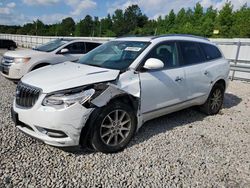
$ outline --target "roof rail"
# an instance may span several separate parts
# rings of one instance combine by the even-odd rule
[[[131,36],[129,33],[128,35],[124,35],[116,37],[117,38],[122,38],[135,37],[150,37],[151,38],[155,36],[149,35],[142,35],[138,34],[140,35],[135,35],[131,34]]]
[[[152,39],[154,39],[162,37],[167,37],[176,36],[185,37],[189,37],[201,39],[209,41],[210,40],[204,37],[194,35],[186,34],[164,34],[166,35],[161,35],[153,37]]]

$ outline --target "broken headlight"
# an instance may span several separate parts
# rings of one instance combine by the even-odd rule
[[[58,108],[61,108],[70,106],[78,102],[78,103],[83,104],[91,99],[92,96],[94,95],[95,91],[94,89],[89,89],[87,90],[86,90],[78,92],[74,92],[70,91],[70,90],[59,93],[56,93],[45,97],[45,98],[43,101],[43,105],[46,106],[50,106]]]

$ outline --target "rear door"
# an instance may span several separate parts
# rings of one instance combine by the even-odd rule
[[[208,69],[209,65],[201,48],[199,43],[198,42],[186,41],[181,41],[180,43],[179,41],[179,46],[181,54],[182,61],[182,65],[184,68],[186,77],[186,81],[188,88],[186,93],[188,97],[188,100],[196,99],[204,97],[209,93],[210,86],[212,80]]]
[[[184,71],[179,65],[179,58],[177,45],[174,41],[172,42],[164,42],[157,45],[150,52],[145,58],[146,59],[142,62],[142,66],[148,58],[156,58],[162,60],[164,64],[164,68],[157,70],[141,70],[139,74],[140,78],[141,86],[141,112],[145,115],[152,113],[156,111],[165,109],[166,107],[175,105],[180,103],[186,100],[186,83],[185,78]]]

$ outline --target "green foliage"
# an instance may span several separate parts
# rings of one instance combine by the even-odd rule
[[[60,36],[70,36],[74,34],[75,27],[75,23],[73,19],[70,17],[63,19],[61,24],[59,26],[58,24],[57,31],[57,35]]]
[[[232,35],[237,37],[241,37],[242,36],[250,38],[250,8],[245,5],[240,9],[241,10],[236,11],[232,28]]]
[[[92,17],[90,15],[86,15],[86,17],[77,24],[76,27],[75,35],[78,36],[92,36],[93,31],[93,27],[94,23]]]
[[[112,15],[108,14],[107,17],[100,19],[97,17],[92,17],[88,15],[77,23],[70,17],[64,19],[59,23],[48,25],[39,20],[37,20],[31,23],[27,23],[22,26],[10,26],[0,25],[0,33],[6,33],[30,35],[62,36],[84,36],[113,37],[127,35],[154,35],[174,33],[193,34],[208,37],[250,37],[250,8],[246,4],[238,10],[234,11],[231,3],[227,2],[220,11],[211,7],[204,9],[200,3],[197,3],[193,9],[181,9],[175,13],[173,9],[166,16],[159,16],[156,20],[150,19],[144,14],[142,12],[138,5],[131,5],[124,10],[118,9]],[[220,30],[218,35],[213,34],[213,30]]]
[[[220,36],[222,36],[228,38],[228,37],[232,37],[232,33],[231,29],[233,25],[234,17],[233,11],[233,7],[230,2],[228,3],[226,3],[224,7],[219,11],[219,14],[217,18],[218,23],[218,27],[220,31]]]

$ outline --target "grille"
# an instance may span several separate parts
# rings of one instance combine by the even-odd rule
[[[21,82],[17,85],[16,94],[16,104],[19,106],[27,108],[31,108],[36,102],[39,97],[41,90],[41,89],[26,85]]]
[[[10,57],[4,56],[2,59],[0,66],[0,68],[1,72],[7,75],[9,74],[9,67],[13,64],[14,58]]]
[[[4,56],[2,59],[2,65],[5,66],[11,66],[12,62],[13,64],[14,58],[12,57]]]

